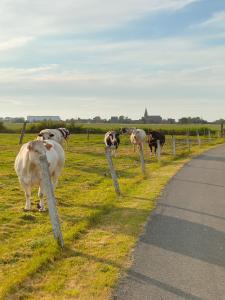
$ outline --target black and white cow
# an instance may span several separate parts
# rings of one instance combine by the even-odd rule
[[[57,142],[63,146],[64,142],[67,142],[68,138],[70,134],[69,130],[65,128],[59,128],[57,129],[45,129],[41,130],[39,134],[38,135],[37,140],[53,140]]]
[[[153,152],[153,148],[154,148],[154,152],[156,155],[157,147],[157,140],[159,140],[161,148],[162,148],[165,143],[165,134],[161,132],[155,131],[149,131],[148,136],[147,134],[148,139],[148,143],[150,148],[151,153]]]
[[[115,131],[109,131],[105,134],[104,141],[104,142],[107,148],[111,149],[115,154],[115,151],[118,147],[120,143],[119,133]]]

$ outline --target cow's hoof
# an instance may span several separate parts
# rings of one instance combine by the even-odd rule
[[[37,203],[37,207],[40,213],[41,212],[45,212],[47,210],[45,208],[40,205],[40,203]]]
[[[30,209],[24,208],[23,210],[24,212],[28,212],[32,210]]]
[[[40,209],[39,207],[39,212],[45,212],[46,210],[46,209],[41,207]]]

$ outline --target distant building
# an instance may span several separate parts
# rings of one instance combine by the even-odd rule
[[[27,116],[27,122],[36,122],[47,121],[51,120],[52,121],[61,121],[60,117],[58,116]]]
[[[119,122],[119,118],[116,116],[111,116],[110,121],[109,119],[110,123],[118,123]]]
[[[168,118],[167,121],[168,124],[175,124],[176,122],[176,120],[172,118]]]
[[[148,115],[147,109],[145,109],[144,116],[143,118],[142,116],[142,119],[144,123],[153,124],[157,124],[162,123],[162,117],[158,115]]]

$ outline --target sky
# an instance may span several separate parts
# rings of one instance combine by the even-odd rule
[[[225,117],[225,0],[75,0],[38,0],[0,0],[0,116],[58,115],[64,118],[87,118],[97,116],[108,118],[115,115],[124,115],[136,119],[142,116],[146,107],[150,115],[160,115],[164,118],[180,118],[184,116],[199,116],[210,121]]]

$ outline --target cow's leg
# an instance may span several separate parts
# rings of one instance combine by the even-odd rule
[[[26,202],[24,210],[27,211],[31,210],[31,200],[30,202],[31,194],[31,186],[24,186],[25,196],[26,198]]]
[[[115,149],[113,147],[111,150],[111,155],[114,156],[115,156]]]
[[[51,179],[52,183],[53,191],[54,193],[57,186],[58,182],[59,175],[60,177],[60,172],[58,172],[54,174],[54,177],[53,175]],[[57,200],[55,197],[56,202],[57,204]]]
[[[37,206],[40,212],[41,211],[45,211],[44,202],[44,188],[42,183],[41,182],[39,188],[38,192],[39,202]]]
[[[164,142],[162,142],[161,146],[161,150],[162,148],[163,150]]]
[[[53,190],[54,192],[58,183],[58,181],[59,173],[57,177],[56,174],[53,178],[52,176],[52,182]]]
[[[150,155],[152,155],[152,145],[150,144],[149,143]]]

